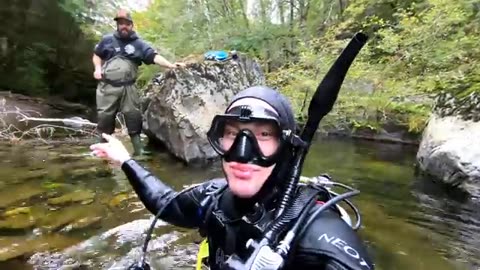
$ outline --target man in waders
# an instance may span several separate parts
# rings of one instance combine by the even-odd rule
[[[139,97],[135,83],[137,76],[138,68],[142,63],[149,64],[156,64],[168,68],[174,68],[184,66],[183,62],[173,64],[160,55],[149,45],[137,36],[133,29],[133,21],[130,13],[121,8],[114,19],[117,25],[117,30],[112,34],[104,36],[100,42],[96,45],[92,60],[95,68],[94,76],[99,82],[96,92],[96,101],[98,117],[98,125],[97,127],[99,134],[105,133],[111,135],[114,131],[116,114],[119,112],[123,113],[134,150],[136,156],[146,153],[143,148],[140,136],[142,129],[142,115],[140,109],[140,104]]]

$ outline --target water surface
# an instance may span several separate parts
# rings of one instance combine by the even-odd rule
[[[58,269],[67,265],[72,269],[123,269],[139,256],[144,232],[149,225],[152,215],[145,210],[132,191],[128,181],[120,170],[100,160],[86,156],[89,141],[59,143],[51,145],[0,145],[0,269]],[[305,163],[303,176],[314,176],[324,173],[330,174],[334,180],[350,185],[361,190],[361,194],[352,200],[361,211],[363,220],[362,235],[371,250],[377,264],[377,269],[436,269],[440,270],[473,269],[480,267],[480,212],[477,202],[450,194],[427,179],[421,179],[414,176],[415,147],[335,139],[318,139],[312,147]],[[199,237],[194,231],[178,228],[159,222],[150,246],[150,258],[153,266],[159,269],[191,269],[194,263]],[[151,160],[141,162],[175,189],[221,175],[216,165],[205,168],[188,167],[164,153],[157,153]]]

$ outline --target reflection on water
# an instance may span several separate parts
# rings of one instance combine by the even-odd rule
[[[106,163],[85,155],[89,142],[44,146],[0,146],[0,269],[52,269],[67,265],[83,269],[105,269],[126,266],[138,257],[142,240],[152,216],[145,210],[132,191],[122,172]],[[480,239],[480,210],[478,203],[448,193],[427,179],[415,179],[413,167],[416,148],[412,147],[330,139],[321,139],[313,145],[306,160],[303,175],[312,177],[327,172],[337,181],[348,184],[361,190],[361,194],[352,200],[361,210],[363,221],[362,236],[367,242],[376,260],[377,269],[477,269],[480,265]],[[193,264],[199,238],[195,232],[159,222],[150,247],[150,257],[153,266],[160,268],[190,269]],[[190,168],[173,159],[166,153],[157,153],[152,160],[141,162],[177,189],[190,184],[221,175],[216,165],[209,168]]]

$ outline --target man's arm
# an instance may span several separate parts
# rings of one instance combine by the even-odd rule
[[[98,80],[102,79],[102,70],[101,72],[102,66],[102,59],[105,59],[106,55],[106,52],[105,47],[106,43],[111,41],[111,37],[109,36],[103,36],[99,43],[95,45],[94,51],[93,53],[92,60],[94,67],[94,78]]]
[[[92,59],[92,60],[94,67],[94,78],[98,80],[100,80],[102,78],[102,74],[101,70],[102,60],[99,56],[94,53]]]
[[[163,67],[170,68],[175,68],[178,66],[176,65],[171,63],[166,59],[162,56],[158,54],[156,54],[153,61],[154,61],[154,63]]]
[[[166,59],[155,51],[152,47],[145,42],[141,40],[142,44],[143,58],[143,62],[147,64],[156,64],[163,67],[168,68],[184,67],[186,65],[183,63],[178,63],[178,62],[173,64]]]

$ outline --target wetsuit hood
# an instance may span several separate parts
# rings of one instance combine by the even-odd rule
[[[290,103],[286,97],[279,92],[271,88],[264,86],[253,86],[242,91],[235,95],[226,110],[228,112],[231,105],[241,99],[248,98],[253,98],[261,100],[269,104],[278,114],[279,123],[282,130],[290,130],[294,133],[296,126],[294,115]],[[267,208],[274,207],[273,203],[280,193],[286,180],[281,176],[287,167],[292,155],[292,147],[285,147],[282,151],[281,158],[275,165],[275,167],[271,174],[258,193],[251,198],[248,199],[234,198],[235,204],[245,206],[239,212],[243,212],[258,202],[264,204]],[[236,213],[241,215],[242,213]]]
[[[254,98],[259,99],[267,103],[274,108],[279,115],[280,124],[282,129],[289,129],[294,131],[296,126],[294,115],[292,110],[291,105],[287,98],[277,91],[271,88],[264,86],[254,86],[246,89],[242,91],[235,95],[226,110],[227,111],[230,109],[230,105],[241,99],[246,98]]]

